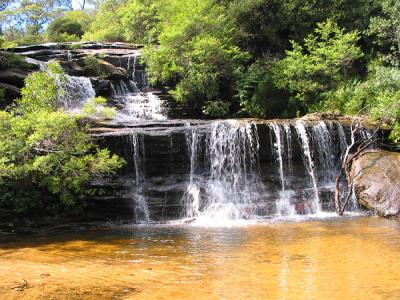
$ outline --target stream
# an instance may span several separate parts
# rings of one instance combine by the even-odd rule
[[[0,293],[3,299],[398,299],[400,295],[398,283],[400,279],[400,263],[398,256],[400,249],[400,222],[373,217],[332,217],[320,220],[269,222],[256,225],[225,227],[213,227],[178,225],[141,225],[75,234],[44,236],[28,239],[22,237],[12,241],[1,239],[0,250]],[[17,288],[24,284],[25,279],[28,287]]]

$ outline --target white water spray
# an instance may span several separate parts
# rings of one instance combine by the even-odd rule
[[[312,187],[314,194],[314,200],[313,198],[311,213],[320,213],[322,209],[321,210],[321,205],[318,190],[316,177],[314,171],[314,164],[311,156],[311,152],[310,148],[309,141],[304,123],[301,121],[297,121],[295,127],[299,137],[301,141],[301,143],[305,165],[306,168],[311,180]]]

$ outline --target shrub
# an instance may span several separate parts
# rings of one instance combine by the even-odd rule
[[[47,29],[47,39],[50,41],[56,42],[77,41],[81,38],[84,33],[82,25],[76,21],[71,20],[67,18],[59,18],[50,23]]]
[[[107,149],[99,149],[87,133],[87,127],[82,123],[81,116],[68,115],[57,104],[57,99],[61,91],[57,88],[56,80],[63,80],[63,74],[58,64],[51,63],[48,70],[30,74],[26,80],[26,86],[21,90],[22,98],[17,101],[17,108],[8,112],[0,110],[0,185],[17,186],[21,189],[25,188],[29,190],[41,191],[58,197],[63,205],[72,205],[84,191],[84,187],[93,178],[113,173],[124,164],[123,160],[115,155],[111,155]],[[97,102],[104,104],[103,99]],[[25,184],[14,184],[20,182]]]
[[[221,101],[208,101],[203,107],[203,112],[207,117],[214,118],[219,118],[228,116],[229,112],[230,103]]]

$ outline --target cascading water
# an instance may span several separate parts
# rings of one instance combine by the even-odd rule
[[[117,112],[116,121],[122,123],[128,123],[143,120],[155,120],[159,121],[167,119],[163,108],[164,103],[157,95],[157,94],[149,90],[149,87],[147,82],[146,75],[141,69],[140,73],[136,68],[139,56],[139,53],[134,53],[133,55],[128,57],[127,69],[131,74],[132,80],[126,83],[122,80],[120,80],[116,83],[111,84],[113,99],[120,103],[121,109]]]
[[[116,117],[116,122],[126,123],[138,121],[143,120],[156,120],[161,121],[166,119],[166,117],[163,113],[162,102],[157,95],[151,92],[145,93],[128,93],[115,97],[120,99],[120,101],[124,101],[122,110],[119,111]]]
[[[144,163],[144,159],[145,155],[144,148],[143,137],[137,133],[133,133],[131,139],[132,137],[132,148],[134,168],[134,183],[131,189],[132,196],[134,203],[134,211],[136,222],[141,223],[146,223],[150,221],[150,214],[146,200],[142,192],[144,181],[145,183]]]
[[[311,151],[309,141],[304,123],[303,121],[297,121],[295,127],[298,134],[299,139],[300,139],[303,152],[303,159],[306,169],[311,180],[312,187],[314,195],[311,203],[311,207],[308,209],[310,213],[320,213],[322,209],[321,208],[321,204],[317,185],[317,181],[314,169],[314,164],[313,160],[311,156]]]
[[[211,124],[210,133],[203,133],[205,162],[203,167],[199,165],[199,151],[201,135],[193,129],[187,136],[187,143],[189,148],[191,168],[189,184],[182,200],[185,211],[185,217],[196,217],[199,222],[208,222],[213,219],[222,222],[229,220],[252,219],[257,218],[257,211],[262,207],[261,200],[264,190],[259,175],[258,152],[259,146],[257,129],[255,125],[250,123],[242,123],[238,121],[229,122],[215,122]]]
[[[333,144],[331,138],[332,135],[326,123],[321,121],[315,125],[311,127],[312,135],[315,146],[315,150],[317,158],[317,163],[319,167],[320,171],[318,175],[319,178],[326,183],[333,182],[335,175],[335,156]]]
[[[287,145],[287,157],[289,169],[291,168],[291,159],[292,161],[291,152],[291,136],[290,127],[285,124],[282,131],[280,126],[275,123],[272,123],[271,127],[274,133],[275,139],[274,147],[275,151],[275,155],[278,163],[278,167],[280,179],[281,189],[279,193],[279,198],[276,202],[276,209],[278,215],[292,215],[296,214],[295,209],[293,205],[290,201],[293,191],[286,189],[286,182],[284,170],[284,157],[285,145]],[[286,137],[286,143],[284,142]]]
[[[57,84],[61,91],[62,91],[59,96],[59,101],[66,111],[72,111],[79,112],[86,100],[95,97],[96,94],[92,86],[90,79],[85,77],[69,76],[66,75],[61,78],[56,77]]]
[[[226,225],[239,221],[258,221],[276,216],[301,218],[302,214],[314,217],[324,216],[323,212],[334,212],[333,202],[334,180],[323,173],[328,171],[333,174],[338,171],[341,150],[347,139],[343,129],[339,123],[306,122],[302,121],[259,124],[244,120],[240,121],[228,120],[187,124],[183,127],[162,133],[150,129],[134,135],[133,144],[135,172],[132,187],[132,196],[137,222],[162,221],[180,219],[185,222],[193,222],[200,225]],[[151,149],[144,164],[144,141],[142,137],[148,133],[150,137],[148,141],[160,141],[164,146],[151,143],[145,147]],[[188,164],[181,171],[175,170],[175,163],[183,160],[175,156],[181,154],[185,156]],[[157,164],[163,164],[161,175],[153,170],[160,168]],[[276,168],[276,172],[270,170],[271,162]],[[183,137],[186,145],[180,145]],[[150,162],[157,160],[156,166]],[[260,139],[259,130],[263,132]],[[147,175],[146,166],[150,168]]]
[[[181,201],[182,203],[183,210],[182,210],[184,218],[192,218],[196,217],[200,215],[200,191],[199,180],[195,176],[198,171],[198,161],[199,153],[198,153],[201,135],[195,128],[190,128],[190,131],[186,131],[186,139],[188,151],[190,158],[190,166],[189,183],[183,196]]]

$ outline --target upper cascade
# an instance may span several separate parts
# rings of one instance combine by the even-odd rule
[[[165,120],[167,114],[164,103],[159,96],[162,92],[149,86],[144,66],[140,63],[141,46],[124,43],[110,43],[85,42],[81,43],[51,43],[17,47],[7,50],[26,57],[26,62],[35,67],[32,71],[45,69],[48,62],[57,60],[67,74],[65,81],[58,80],[58,84],[64,91],[60,97],[60,103],[67,111],[79,112],[86,100],[98,96],[106,97],[110,106],[116,107],[117,113],[114,122],[125,124],[145,120]],[[26,72],[25,77],[30,72]]]

